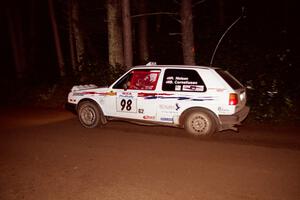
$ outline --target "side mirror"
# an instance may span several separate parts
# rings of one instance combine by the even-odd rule
[[[125,83],[123,84],[123,88],[125,91],[129,88],[128,87],[127,83]]]

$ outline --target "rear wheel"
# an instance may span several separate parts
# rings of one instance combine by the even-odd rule
[[[94,128],[102,124],[101,121],[102,116],[103,118],[103,114],[99,106],[94,103],[89,101],[81,102],[78,108],[78,117],[81,124],[86,128]]]
[[[203,136],[207,136],[211,135],[216,132],[216,126],[217,128],[216,122],[213,116],[208,112],[204,110],[198,109],[188,113],[185,119],[184,126],[185,130],[190,134],[193,136],[198,136],[196,137]]]

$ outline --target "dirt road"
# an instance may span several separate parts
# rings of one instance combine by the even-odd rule
[[[148,127],[135,125],[122,122],[112,122],[103,128],[91,129],[82,128],[74,115],[66,111],[62,110],[2,109],[0,136],[0,200],[7,200],[19,199],[38,200],[78,199],[83,200],[125,200],[210,199],[214,200],[223,199],[237,200],[244,199],[285,199],[292,200],[300,199],[300,140],[299,128],[286,128],[253,126],[247,125],[241,128],[240,133],[224,132],[209,140],[197,140],[185,136],[183,130],[163,127]]]

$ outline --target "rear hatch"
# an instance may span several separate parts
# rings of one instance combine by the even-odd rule
[[[233,76],[228,72],[221,69],[216,69],[215,71],[224,79],[231,88],[235,91],[237,98],[237,102],[232,102],[233,104],[231,105],[236,105],[237,107],[237,111],[241,110],[245,105],[246,103],[246,90],[244,86]],[[229,97],[229,104],[231,104],[230,99]]]

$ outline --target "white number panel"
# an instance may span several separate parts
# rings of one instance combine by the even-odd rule
[[[118,93],[116,105],[117,112],[125,112],[136,113],[137,111],[137,99],[136,94],[134,95],[133,93],[129,92],[121,92],[119,95]]]

